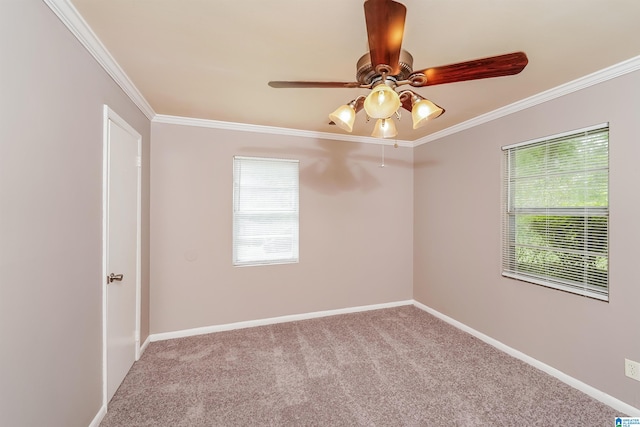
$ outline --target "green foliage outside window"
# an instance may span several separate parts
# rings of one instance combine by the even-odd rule
[[[576,275],[582,276],[585,281],[593,286],[606,286],[608,270],[607,243],[607,235],[608,219],[604,217],[591,217],[557,216],[528,215],[519,217],[516,221],[516,267],[518,271],[560,279],[564,281],[575,281]],[[586,251],[580,250],[586,247]]]

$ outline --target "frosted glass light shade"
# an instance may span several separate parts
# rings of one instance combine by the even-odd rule
[[[416,129],[424,125],[427,121],[435,118],[441,115],[444,110],[436,105],[427,99],[423,99],[416,102],[412,105],[412,113],[413,129]]]
[[[372,118],[383,119],[389,118],[397,111],[401,104],[401,103],[398,93],[390,87],[385,84],[379,84],[378,86],[374,87],[364,100],[364,108],[368,116]]]
[[[341,106],[328,116],[338,127],[348,132],[352,132],[353,125],[355,121],[356,114],[355,110],[351,104]]]
[[[386,118],[388,119],[378,119],[375,125],[372,135],[373,137],[382,138],[391,138],[397,136],[397,130],[395,124],[392,119]]]

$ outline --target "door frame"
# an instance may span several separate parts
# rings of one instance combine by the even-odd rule
[[[137,168],[136,235],[136,270],[135,285],[136,289],[135,316],[135,361],[139,360],[141,351],[140,335],[141,321],[141,231],[142,219],[141,212],[142,204],[141,197],[142,187],[141,183],[142,175],[141,155],[142,151],[142,138],[140,134],[105,103],[103,109],[103,184],[102,241],[103,245],[101,286],[102,290],[102,371],[103,407],[107,408],[107,319],[107,287],[109,238],[108,220],[109,206],[108,202],[109,178],[109,120],[136,138],[137,142]]]

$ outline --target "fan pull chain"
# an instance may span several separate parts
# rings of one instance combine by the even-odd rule
[[[381,163],[379,166],[380,168],[384,168],[385,166],[385,144],[381,144],[382,148],[381,159]]]

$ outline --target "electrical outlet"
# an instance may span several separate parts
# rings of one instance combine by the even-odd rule
[[[636,380],[640,381],[640,363],[627,359],[625,359],[625,374],[626,376]]]

